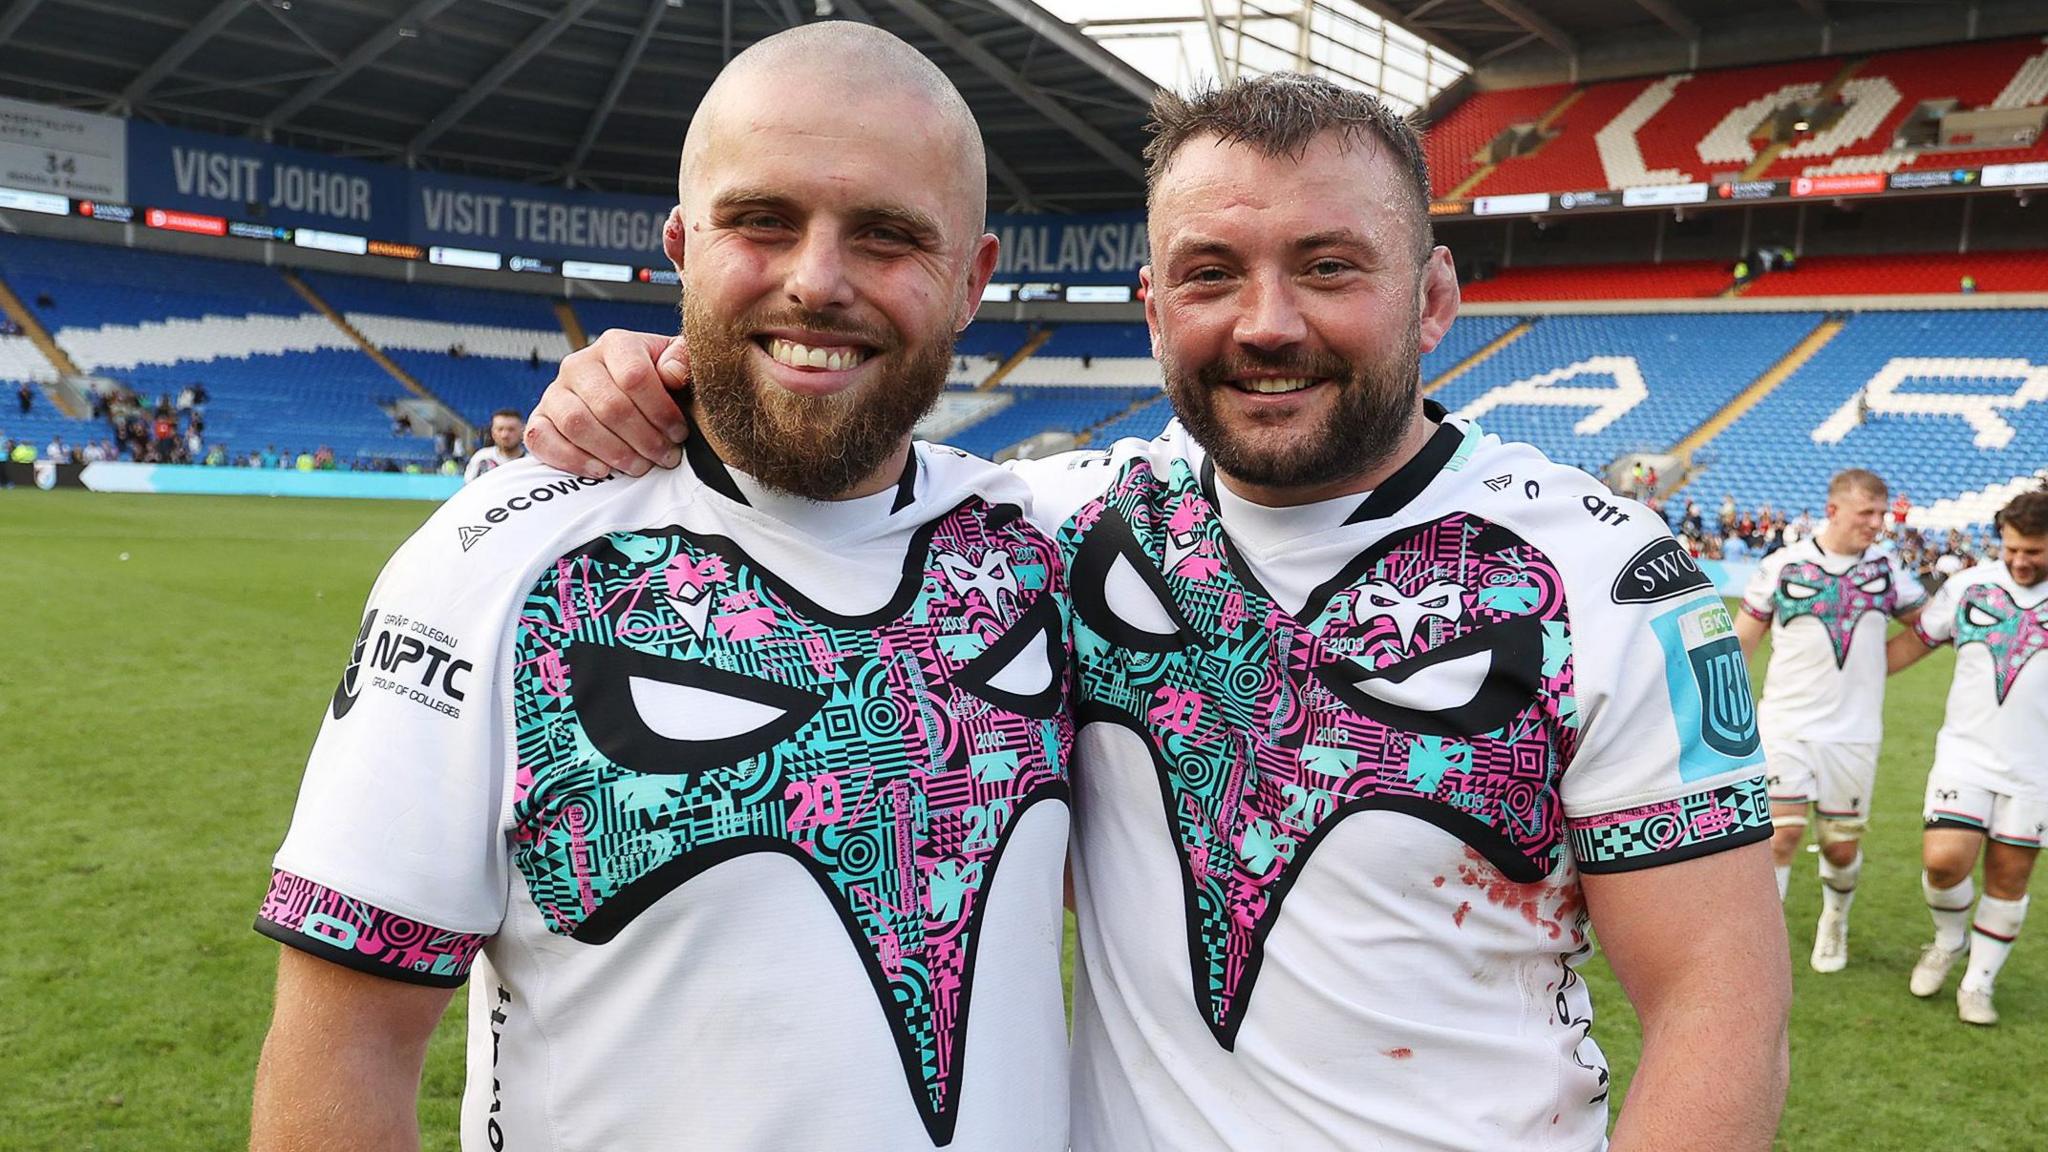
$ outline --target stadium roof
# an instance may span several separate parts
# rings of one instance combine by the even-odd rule
[[[750,43],[795,24],[831,16],[875,22],[926,52],[948,72],[977,113],[989,148],[992,208],[1067,211],[1136,207],[1142,200],[1142,126],[1153,85],[1302,65],[1384,94],[1404,108],[1423,105],[1471,71],[1569,70],[1569,76],[1664,69],[1675,46],[1690,42],[1693,67],[1745,52],[1759,60],[1758,29],[1779,32],[1772,56],[1827,53],[1832,29],[1853,30],[1860,45],[1955,39],[2007,8],[2042,23],[2038,0],[42,0],[0,0],[0,94],[393,163],[538,183],[668,196],[687,118],[726,59]]]
[[[689,115],[727,58],[762,37],[828,13],[878,24],[926,52],[948,72],[977,114],[989,147],[992,206],[1078,211],[1135,206],[1142,201],[1142,126],[1154,83],[1118,57],[1025,0],[352,0],[0,0],[0,94],[392,162],[509,179],[672,196],[676,160]]]

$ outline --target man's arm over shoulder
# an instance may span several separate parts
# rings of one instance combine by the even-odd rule
[[[454,990],[414,985],[356,971],[285,947],[280,954],[275,1010],[257,1071],[251,1123],[251,1152],[314,1152],[343,1146],[363,1152],[411,1152],[419,1146],[416,1096],[428,1042]]]

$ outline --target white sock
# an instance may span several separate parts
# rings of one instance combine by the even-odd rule
[[[1972,879],[1968,876],[1952,887],[1945,889],[1935,888],[1923,870],[1923,892],[1935,926],[1935,946],[1949,952],[1961,951],[1967,944],[1971,909],[1975,896]]]
[[[1863,859],[1860,850],[1848,866],[1836,867],[1822,854],[1819,863],[1819,876],[1823,884],[1824,911],[1846,917],[1852,905]]]
[[[1781,904],[1787,899],[1791,869],[1791,865],[1779,865],[1774,868]]]
[[[1998,972],[2008,956],[2025,917],[2028,901],[2024,896],[2017,900],[2002,900],[1986,894],[1978,902],[1971,937],[1969,964],[1961,984],[1962,990],[1987,992],[1991,990]]]

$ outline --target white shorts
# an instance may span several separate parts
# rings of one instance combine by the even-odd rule
[[[2048,830],[2048,799],[2008,795],[1943,773],[1938,764],[1928,777],[1923,816],[1927,828],[1953,828],[1989,834],[1992,839],[2022,848],[2039,849]]]
[[[1869,819],[1879,745],[1874,743],[1828,743],[1775,739],[1765,735],[1762,740],[1770,802],[1774,805],[1814,804],[1819,819],[1864,824]]]

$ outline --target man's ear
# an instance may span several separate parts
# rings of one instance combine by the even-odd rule
[[[664,225],[662,240],[662,248],[679,275],[683,272],[686,252],[685,243],[685,224],[682,207],[679,203],[671,211]]]
[[[1418,304],[1420,320],[1419,351],[1425,355],[1434,350],[1451,327],[1462,301],[1453,259],[1447,247],[1435,246],[1424,262],[1418,287]]]
[[[954,332],[964,330],[977,314],[984,292],[998,265],[1000,241],[995,234],[985,233],[977,241],[970,267],[967,295],[955,320]]]
[[[1156,360],[1160,359],[1161,344],[1155,288],[1153,280],[1153,267],[1148,264],[1141,267],[1139,271],[1140,287],[1139,292],[1144,304],[1144,313],[1150,339],[1152,356]]]

